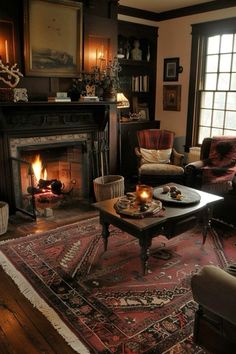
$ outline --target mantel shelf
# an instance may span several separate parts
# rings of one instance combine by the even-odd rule
[[[27,102],[1,102],[1,106],[4,107],[31,107],[36,106],[41,107],[45,106],[50,107],[48,106],[61,107],[66,107],[71,106],[69,107],[84,106],[103,106],[116,105],[116,102],[101,101],[95,102],[81,102],[77,101],[67,102],[57,102],[37,101],[29,101]]]

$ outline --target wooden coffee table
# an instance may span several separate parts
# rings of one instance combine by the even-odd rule
[[[115,211],[114,205],[119,198],[116,198],[94,203],[95,208],[99,210],[100,218],[100,222],[102,226],[102,235],[104,243],[104,250],[107,250],[109,234],[109,225],[111,224],[130,234],[139,240],[139,243],[141,250],[140,256],[143,276],[147,273],[148,260],[149,256],[149,252],[152,242],[152,238],[163,235],[170,239],[193,227],[197,223],[201,222],[203,237],[203,244],[204,244],[207,236],[207,232],[211,229],[211,221],[212,209],[215,203],[223,199],[222,197],[183,186],[175,183],[176,186],[180,189],[183,194],[193,191],[197,192],[201,198],[199,202],[193,204],[163,203],[164,208],[165,206],[164,216],[150,216],[140,219],[131,218],[122,216]]]

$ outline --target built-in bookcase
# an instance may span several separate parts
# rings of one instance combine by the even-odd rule
[[[145,109],[146,113],[146,117],[150,120],[154,120],[155,118],[156,79],[157,45],[157,38],[158,28],[156,27],[138,24],[119,20],[118,23],[118,50],[119,62],[122,68],[119,74],[120,84],[120,91],[122,91],[129,100],[131,113],[139,113],[139,111]],[[139,48],[142,52],[141,60],[132,60],[132,52],[134,40],[138,40],[140,44]]]

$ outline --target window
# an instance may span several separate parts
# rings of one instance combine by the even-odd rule
[[[188,152],[188,147],[195,145],[200,145],[205,137],[210,137],[218,135],[236,135],[236,19],[229,19],[196,25],[193,25],[193,32],[191,69],[189,93],[189,101],[188,118],[186,138],[186,146]]]

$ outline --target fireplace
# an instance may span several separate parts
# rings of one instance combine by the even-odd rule
[[[16,208],[36,218],[38,216],[52,215],[55,208],[72,207],[81,200],[90,198],[91,165],[91,157],[89,153],[92,151],[90,134],[76,134],[74,135],[49,136],[41,137],[10,139],[10,152],[12,163],[12,172],[14,188],[15,202]]]
[[[1,199],[8,202],[12,213],[19,210],[35,217],[50,213],[53,209],[75,204],[84,199],[90,199],[93,195],[93,178],[97,177],[101,172],[97,165],[101,148],[105,142],[108,152],[109,174],[116,173],[117,145],[117,117],[115,104],[98,103],[86,104],[75,103],[65,104],[53,104],[34,102],[29,103],[3,104],[0,110],[0,123],[1,127],[0,146],[0,166],[3,174],[0,178],[0,187]],[[40,174],[36,177],[35,160],[40,161]]]

